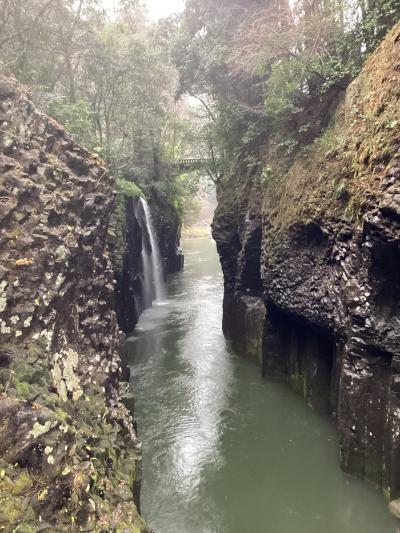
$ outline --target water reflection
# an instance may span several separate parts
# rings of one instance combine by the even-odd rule
[[[264,381],[253,363],[230,353],[221,332],[222,308],[222,281],[214,243],[205,239],[185,243],[186,267],[184,273],[173,277],[168,284],[168,300],[165,305],[148,310],[142,317],[130,345],[133,380],[137,398],[137,413],[144,454],[144,476],[142,503],[144,514],[158,533],[394,533],[398,527],[388,514],[382,497],[369,486],[347,478],[339,469],[337,454],[337,435],[330,421],[314,413],[285,385]]]
[[[196,496],[197,489],[200,485],[202,469],[209,464],[213,464],[216,469],[222,459],[218,445],[219,435],[221,428],[221,413],[228,402],[228,398],[233,372],[231,359],[227,356],[224,343],[220,346],[219,324],[214,323],[215,317],[220,318],[219,308],[207,305],[213,289],[209,276],[203,276],[197,282],[195,295],[194,290],[190,291],[192,296],[196,298],[196,307],[192,311],[191,316],[192,326],[188,330],[184,341],[179,347],[179,356],[188,364],[189,370],[187,375],[180,377],[178,387],[186,390],[187,397],[186,401],[190,408],[190,419],[179,425],[179,433],[174,451],[173,463],[177,469],[182,472],[179,489],[182,496],[191,495],[191,499]],[[218,339],[214,337],[217,324]]]
[[[221,310],[221,287],[216,292],[215,275],[218,270],[217,257],[212,261],[195,253],[186,257],[187,264],[184,275],[175,276],[169,283],[169,299],[164,306],[156,306],[146,311],[142,316],[134,335],[130,340],[130,352],[133,362],[134,382],[163,381],[161,393],[157,383],[143,409],[139,408],[141,420],[145,419],[148,412],[153,422],[154,433],[143,425],[143,440],[152,439],[151,473],[144,465],[148,483],[154,483],[157,488],[152,495],[147,494],[143,502],[144,509],[154,506],[162,510],[163,502],[156,502],[160,491],[181,501],[192,502],[198,499],[203,469],[212,463],[216,469],[223,459],[218,444],[222,426],[221,415],[228,402],[233,372],[233,365],[220,332]],[[164,512],[169,514],[168,509],[164,508]],[[167,388],[168,394],[163,394]]]

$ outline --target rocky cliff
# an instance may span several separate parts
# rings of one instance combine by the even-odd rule
[[[120,199],[119,205],[112,218],[110,242],[116,281],[116,308],[118,323],[124,333],[128,334],[133,331],[144,308],[142,291],[143,279],[143,266],[141,255],[143,244],[142,230],[137,219],[136,206],[139,198],[130,198],[126,196]],[[165,275],[182,270],[184,259],[180,246],[180,237],[181,223],[177,212],[169,203],[162,200],[159,196],[153,195],[150,200],[150,206],[154,225],[157,234],[161,258]]]
[[[169,274],[181,271],[184,265],[184,257],[180,247],[181,233],[181,220],[176,208],[154,191],[150,199],[150,205],[152,212],[153,220],[159,243],[161,256],[165,273]]]
[[[2,436],[0,442],[0,531],[115,531],[148,532],[147,527],[138,512],[141,465],[139,443],[134,432],[132,416],[122,404],[123,388],[121,384],[123,340],[118,328],[114,308],[114,280],[106,243],[110,217],[114,207],[114,183],[100,160],[75,144],[70,136],[56,123],[37,112],[16,82],[0,77],[0,208],[1,230],[0,259],[0,425]]]
[[[117,319],[120,327],[125,334],[131,333],[136,325],[142,310],[142,285],[143,267],[141,259],[142,245],[142,232],[135,211],[137,198],[121,197],[119,200],[117,210],[113,213],[109,243],[112,251],[112,261],[114,268],[116,283],[116,289],[115,294]]]
[[[283,376],[305,399],[312,407],[335,417],[341,437],[340,454],[343,469],[382,486],[389,499],[400,495],[400,110],[400,25],[397,25],[367,62],[361,74],[348,88],[323,135],[290,161],[284,161],[270,140],[263,152],[264,170],[254,175],[238,163],[235,173],[224,178],[219,188],[219,203],[213,226],[225,279],[224,330],[236,348],[259,361],[263,372],[269,376]]]

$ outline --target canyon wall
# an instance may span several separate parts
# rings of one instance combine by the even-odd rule
[[[143,279],[143,265],[141,257],[142,247],[142,231],[136,216],[136,206],[139,198],[122,197],[118,203],[117,209],[113,215],[109,240],[116,281],[116,308],[118,323],[124,333],[129,334],[133,331],[144,308],[142,291]],[[180,239],[181,223],[177,212],[172,206],[153,194],[149,202],[154,226],[156,231],[164,273],[166,275],[182,270],[184,259],[180,246]]]
[[[400,25],[397,25],[367,62],[359,77],[350,85],[334,112],[326,132],[291,161],[284,161],[270,142],[264,151],[264,172],[250,173],[245,163],[239,162],[231,175],[223,178],[218,189],[219,203],[213,225],[213,234],[217,244],[225,280],[224,331],[236,349],[259,361],[264,375],[283,377],[314,408],[335,417],[341,437],[340,453],[342,469],[383,487],[388,499],[400,496],[400,107]]]
[[[114,181],[98,158],[74,143],[73,139],[56,123],[35,110],[24,92],[15,81],[0,77],[0,218],[1,222],[0,267],[0,432],[0,530],[9,531],[79,531],[83,530],[149,532],[139,513],[139,495],[141,476],[140,444],[134,431],[133,414],[126,409],[123,402],[125,390],[121,380],[126,373],[121,362],[124,346],[114,310],[114,276],[107,245],[110,219],[114,209]]]
[[[169,274],[178,272],[182,270],[184,265],[184,257],[180,247],[181,233],[181,220],[178,212],[174,206],[154,192],[151,196],[149,202],[154,225],[158,238],[161,258],[165,274]]]
[[[142,232],[135,211],[138,199],[125,197],[119,198],[116,210],[112,216],[111,229],[109,240],[112,256],[112,261],[116,283],[115,292],[116,309],[118,324],[125,334],[131,333],[136,325],[142,310],[142,285],[143,267],[141,259],[142,245]]]

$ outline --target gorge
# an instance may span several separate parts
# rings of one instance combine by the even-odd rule
[[[3,37],[0,48],[0,531],[26,533],[41,532],[190,533],[397,532],[400,518],[400,31],[397,0],[360,8],[352,19],[347,3],[337,17],[338,3],[284,5],[253,0],[214,4],[206,0],[187,0],[183,15],[149,24],[139,2],[118,2],[119,12],[112,19],[98,0],[76,2],[33,0],[30,13],[23,1],[0,4]],[[180,239],[185,212],[197,213],[199,190],[205,199],[215,187],[218,201],[210,238]]]
[[[131,531],[148,531],[138,512],[141,469],[140,446],[134,431],[132,416],[122,402],[123,357],[124,343],[113,308],[114,296],[114,276],[107,245],[109,223],[114,207],[114,182],[101,160],[77,145],[61,126],[38,112],[15,80],[0,79],[1,165],[1,334],[0,461],[1,527],[3,531],[78,531],[84,524],[108,530],[129,526]]]
[[[310,406],[335,418],[341,438],[340,453],[342,469],[381,486],[389,499],[399,496],[399,409],[397,364],[400,320],[397,294],[399,286],[398,181],[400,174],[399,130],[385,132],[385,140],[370,132],[383,132],[389,116],[398,115],[399,57],[399,26],[395,26],[383,44],[367,62],[359,77],[348,88],[329,127],[341,144],[323,154],[315,143],[306,156],[299,156],[277,181],[271,180],[261,202],[257,180],[243,178],[240,168],[220,190],[220,202],[214,222],[213,233],[218,245],[225,281],[224,330],[241,352],[257,360],[266,376],[283,376],[294,390],[299,392]],[[338,194],[336,187],[343,179],[347,194]],[[335,178],[329,183],[325,178],[330,175]]]
[[[146,200],[140,198],[137,205],[136,216],[139,222],[142,232],[142,254],[141,252],[143,275],[143,283],[142,287],[143,299],[143,305],[144,309],[151,307],[153,301],[161,301],[165,296],[164,279],[164,275],[161,262],[159,249],[157,243],[149,207]],[[149,244],[147,244],[144,236],[147,232]]]
[[[151,308],[142,315],[134,332],[128,339],[128,362],[131,368],[131,381],[136,392],[136,411],[140,437],[143,444],[143,480],[141,498],[142,512],[154,530],[166,533],[242,532],[307,533],[337,533],[394,533],[398,526],[396,519],[390,517],[384,500],[378,490],[342,472],[339,465],[337,432],[329,417],[315,413],[283,382],[262,377],[255,363],[227,344],[221,331],[223,284],[215,243],[207,238],[184,240],[185,271],[170,277],[167,283],[167,300],[165,305]]]

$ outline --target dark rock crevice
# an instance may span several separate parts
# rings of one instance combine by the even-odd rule
[[[244,289],[242,290],[250,295],[261,295],[263,291],[263,285],[261,277],[261,254],[262,232],[261,227],[256,227],[246,240],[243,252],[243,257],[240,275],[240,286]]]
[[[116,303],[116,311],[119,326],[125,334],[131,333],[136,325],[142,309],[142,284],[141,279],[143,266],[141,261],[142,241],[142,232],[135,214],[135,199],[127,198],[124,201],[124,216],[120,226],[117,231],[120,231],[121,235],[120,239],[125,245],[120,257],[120,267],[116,269],[116,295],[115,299]]]
[[[304,397],[306,402],[317,411],[335,416],[337,408],[338,367],[341,346],[337,344],[332,334],[317,327],[303,323],[276,307],[272,302],[267,305],[267,310],[263,344],[263,374],[272,377],[280,376],[285,378],[293,389]]]

